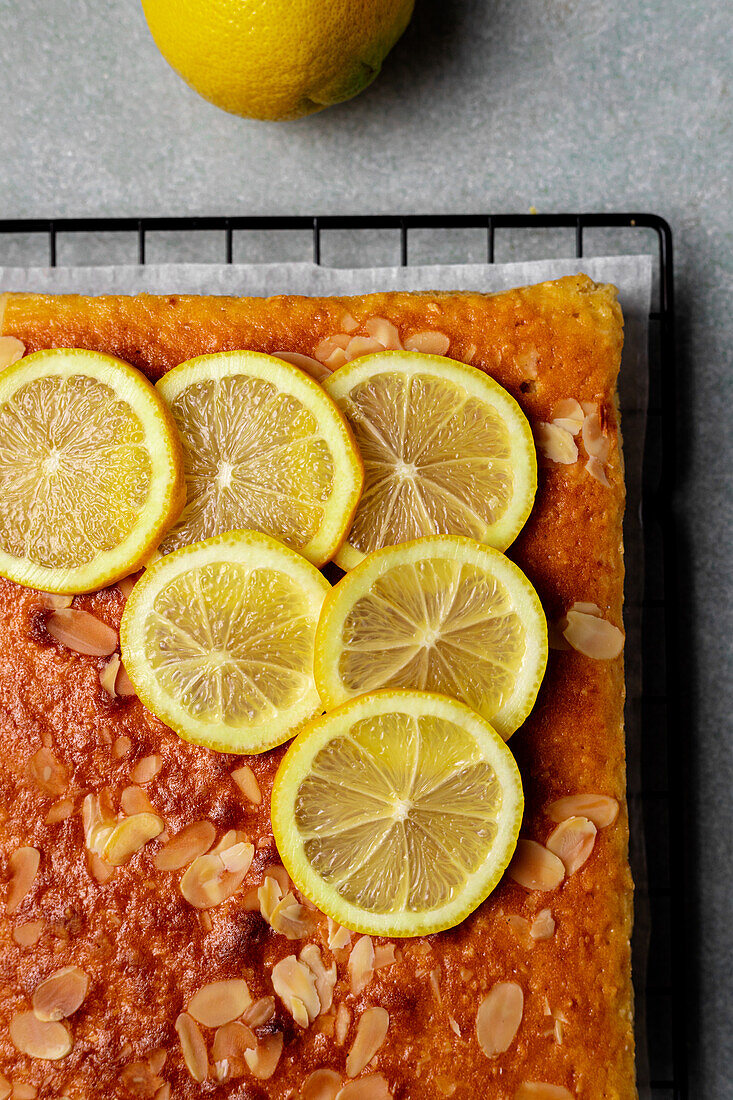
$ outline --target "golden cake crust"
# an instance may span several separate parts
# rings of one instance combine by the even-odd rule
[[[351,993],[347,948],[331,951],[326,919],[316,919],[308,939],[292,940],[275,931],[252,906],[266,866],[279,862],[269,824],[269,792],[282,749],[244,760],[184,743],[132,698],[110,700],[98,680],[104,660],[73,654],[52,642],[38,594],[0,579],[0,798],[2,870],[10,878],[9,857],[22,844],[40,851],[39,873],[16,911],[0,918],[0,1075],[38,1088],[38,1097],[155,1097],[188,1100],[202,1096],[294,1100],[309,1072],[327,1066],[346,1079],[346,1060],[362,1010],[373,1004],[389,1011],[388,1036],[366,1072],[383,1074],[396,1100],[513,1098],[522,1081],[562,1084],[576,1100],[633,1100],[635,1089],[629,940],[632,916],[632,887],[627,858],[622,660],[592,660],[572,650],[552,651],[537,705],[512,742],[527,796],[522,836],[543,842],[554,827],[545,810],[560,796],[587,792],[612,795],[622,806],[616,822],[598,832],[593,852],[583,867],[552,892],[529,892],[506,877],[474,915],[455,929],[421,940],[395,941],[398,961],[377,971],[361,993]],[[311,354],[322,339],[342,331],[347,312],[361,326],[372,316],[390,319],[404,337],[433,328],[450,338],[449,355],[486,370],[514,395],[534,425],[551,420],[556,402],[569,397],[599,405],[610,447],[606,486],[586,472],[583,446],[574,464],[541,461],[536,508],[509,553],[535,584],[551,623],[578,601],[597,603],[603,617],[622,626],[624,482],[614,395],[622,343],[622,321],[614,290],[579,276],[496,295],[387,293],[355,298],[58,297],[11,294],[0,298],[0,334],[18,336],[30,351],[53,346],[80,346],[118,355],[154,378],[197,354],[241,348]],[[256,1030],[259,1041],[282,1032],[284,1049],[273,1077],[259,1081],[247,1070],[235,1080],[195,1082],[184,1065],[174,1023],[195,992],[208,981],[244,976],[254,998],[272,996],[271,967],[309,941],[321,947],[324,962],[338,964],[333,1009],[306,1029],[296,1024],[277,996],[274,1016]],[[109,788],[116,807],[137,760],[158,753],[162,767],[144,789],[170,836],[194,821],[211,820],[219,838],[229,829],[243,830],[255,843],[256,856],[241,890],[203,916],[180,893],[181,871],[161,872],[152,861],[162,842],[154,839],[102,884],[92,875],[79,808],[85,795]],[[43,1061],[18,1053],[9,1036],[10,1017],[29,1008],[33,991],[48,974],[73,963],[90,977],[89,995],[68,1022],[73,1049],[60,1061]],[[508,1051],[488,1059],[476,1040],[476,1014],[483,997],[498,981],[516,981],[525,993],[522,1023]],[[74,600],[117,629],[125,600],[118,587]],[[44,790],[30,759],[45,745],[64,767],[58,790]],[[513,916],[531,919],[548,907],[556,924],[551,938],[531,942]],[[246,761],[264,794],[259,807],[247,801],[229,774]],[[161,1068],[128,1070],[160,1047],[168,1053]],[[19,945],[19,927],[42,921],[37,943]],[[68,798],[74,805],[69,817],[48,821],[51,807]],[[203,1029],[211,1053],[213,1030]]]

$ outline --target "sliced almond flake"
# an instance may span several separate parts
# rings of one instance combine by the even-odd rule
[[[539,422],[535,425],[534,432],[535,443],[544,456],[551,461],[560,464],[574,464],[578,458],[578,449],[571,433],[554,423]]]
[[[300,1026],[307,1027],[319,1015],[321,1008],[314,973],[307,964],[298,960],[295,955],[290,955],[279,961],[274,967],[272,973],[272,981],[275,992],[281,999],[286,1008]]]
[[[351,1024],[351,1010],[343,1003],[338,1006],[335,1019],[334,1032],[335,1042],[340,1046],[344,1044],[349,1029]]]
[[[322,363],[328,360],[329,356],[337,349],[345,351],[351,341],[351,336],[345,333],[340,333],[325,338],[318,343],[314,350],[314,356],[318,361]]]
[[[8,335],[6,336],[0,336],[0,371],[18,361],[24,356],[26,349],[25,343],[13,336]]]
[[[210,908],[220,904],[235,893],[243,881],[248,869],[231,872],[227,871],[219,855],[215,852],[200,856],[194,860],[183,875],[180,885],[181,893],[190,904],[199,909]]]
[[[112,747],[112,754],[115,759],[123,759],[128,756],[132,748],[132,743],[130,738],[125,735],[121,735],[114,740]]]
[[[269,1079],[274,1074],[282,1052],[283,1042],[283,1036],[281,1032],[269,1036],[259,1043],[254,1050],[245,1050],[244,1055],[248,1066],[253,1075],[259,1079]]]
[[[134,766],[131,771],[130,776],[134,783],[143,785],[152,781],[159,773],[162,767],[163,761],[162,757],[158,754],[151,754],[141,758]]]
[[[591,821],[584,817],[575,816],[569,818],[557,825],[546,841],[546,847],[553,852],[562,860],[567,874],[571,875],[580,869],[590,856],[594,846],[597,832],[596,827]]]
[[[571,435],[575,436],[581,431],[585,414],[579,402],[571,398],[560,400],[554,407],[552,417],[552,422],[569,432]]]
[[[449,1015],[448,1018],[449,1025],[454,1033],[460,1038],[462,1034],[460,1026],[453,1016]]]
[[[275,351],[270,353],[276,358],[296,366],[312,377],[315,381],[320,382],[331,373],[323,364],[313,357],[296,352],[282,351]]]
[[[86,795],[82,804],[82,819],[86,846],[90,850],[99,852],[117,821],[110,793],[108,788],[103,788],[99,793]]]
[[[176,1019],[175,1028],[179,1036],[183,1058],[186,1066],[191,1077],[199,1083],[203,1082],[208,1076],[208,1058],[206,1045],[198,1025],[188,1013],[181,1013]]]
[[[90,613],[69,608],[54,611],[46,621],[46,629],[53,639],[64,647],[80,654],[96,656],[110,656],[118,646],[118,633]]]
[[[249,837],[243,830],[228,830],[222,837],[213,849],[213,853],[219,853],[240,843],[249,843]]]
[[[597,829],[603,829],[613,824],[618,816],[619,804],[617,800],[611,796],[587,793],[571,795],[558,799],[549,805],[546,812],[552,821],[561,822],[571,817],[578,816],[584,817],[593,822]]]
[[[273,997],[269,996],[265,996],[260,998],[252,1003],[243,1014],[242,1018],[243,1022],[253,1028],[257,1028],[268,1022],[274,1017],[275,1011],[275,1001]]]
[[[143,788],[135,785],[131,785],[123,789],[120,798],[120,806],[125,815],[132,815],[140,813],[155,813],[155,809]]]
[[[435,1084],[441,1094],[442,1095],[448,1097],[454,1095],[457,1090],[458,1086],[455,1080],[445,1075],[438,1075],[435,1079]]]
[[[243,870],[246,872],[249,868],[252,861],[254,850],[250,843],[240,842],[219,853],[224,866],[228,872],[236,873]]]
[[[282,864],[270,864],[263,872],[264,877],[270,877],[274,878],[280,887],[282,897],[291,889],[291,882],[289,874]]]
[[[337,978],[337,967],[334,961],[328,969],[324,966],[320,948],[315,944],[307,944],[302,949],[299,956],[300,961],[306,964],[313,973],[320,1004],[320,1013],[327,1013],[331,1007],[333,998],[333,992]]]
[[[273,911],[269,922],[274,930],[284,935],[290,940],[304,939],[312,933],[315,923],[310,911],[298,901],[292,892],[288,892],[276,905]]]
[[[393,965],[396,961],[395,950],[394,944],[390,943],[385,945],[379,945],[374,948],[374,971]]]
[[[130,858],[144,847],[146,843],[160,834],[165,827],[165,823],[158,815],[145,812],[135,814],[120,821],[113,829],[100,855],[112,866],[120,866],[128,862]]]
[[[515,1093],[513,1100],[575,1100],[573,1094],[563,1086],[541,1082],[528,1081],[521,1084]]]
[[[29,759],[26,766],[26,770],[28,777],[43,794],[50,796],[57,797],[66,791],[69,779],[69,772],[65,765],[59,761],[51,749],[42,746]]]
[[[114,868],[94,852],[90,852],[88,858],[89,858],[90,870],[96,881],[101,884],[105,884],[113,876]]]
[[[190,1000],[187,1011],[190,1016],[199,1023],[207,1027],[216,1028],[239,1018],[252,1002],[247,983],[242,979],[229,979],[208,983],[199,989]]]
[[[608,437],[603,431],[599,414],[596,410],[585,415],[582,426],[582,436],[583,444],[587,454],[598,459],[600,463],[606,462],[610,453],[610,441]]]
[[[556,925],[550,909],[546,908],[541,910],[533,920],[530,930],[530,935],[533,940],[540,941],[550,939],[554,934]]]
[[[532,946],[530,931],[530,922],[525,918],[517,914],[507,914],[506,921],[522,945],[527,948]]]
[[[569,610],[576,611],[597,617],[601,617],[601,611],[597,604],[591,602],[581,601],[575,601]]]
[[[32,998],[33,1011],[40,1021],[58,1021],[73,1015],[83,1003],[89,988],[89,979],[86,973],[77,966],[70,966],[59,969],[39,984],[34,991]]]
[[[152,1073],[156,1075],[160,1073],[167,1059],[167,1049],[160,1047],[150,1052],[146,1057],[146,1061]]]
[[[343,316],[341,326],[341,328],[345,333],[350,334],[354,332],[359,326],[360,322],[355,319],[351,313],[347,311]]]
[[[596,456],[590,456],[585,465],[585,470],[597,481],[605,487],[610,487],[611,483],[608,479],[604,465]]]
[[[137,692],[131,681],[123,664],[121,664],[116,678],[115,689],[118,696],[123,697],[129,697],[136,696]]]
[[[15,943],[22,947],[34,946],[39,940],[43,932],[44,926],[44,920],[36,920],[17,925],[13,928],[12,936]]]
[[[598,414],[599,410],[599,406],[596,402],[586,401],[581,401],[581,407],[585,415],[589,415]]]
[[[508,1050],[515,1038],[523,1017],[524,997],[522,989],[517,982],[497,982],[483,999],[479,1007],[476,1019],[476,1032],[479,1044],[484,1054],[491,1058]]]
[[[260,850],[275,846],[274,834],[264,834],[257,842],[257,849]]]
[[[527,348],[515,354],[515,362],[520,371],[524,379],[536,379],[538,376],[539,352],[536,348]]]
[[[562,633],[573,649],[592,659],[599,660],[610,660],[619,656],[624,646],[624,636],[621,630],[610,622],[597,616],[571,610],[567,614],[567,626]]]
[[[382,1007],[368,1007],[358,1020],[356,1035],[346,1061],[346,1072],[348,1077],[355,1078],[368,1064],[382,1045],[387,1035],[389,1024],[389,1013]]]
[[[509,877],[528,890],[550,891],[555,889],[564,881],[565,871],[562,861],[545,847],[533,840],[521,839],[517,842],[516,850],[507,870]]]
[[[432,969],[429,974],[429,979],[432,991],[438,1003],[442,1003],[442,995],[440,985],[440,981],[441,973],[440,969]]]
[[[381,1074],[371,1074],[356,1080],[350,1081],[337,1093],[336,1100],[392,1100],[392,1095],[385,1077]]]
[[[5,913],[9,916],[15,912],[32,887],[36,877],[40,863],[40,853],[36,848],[28,846],[22,846],[14,850],[8,860],[10,878],[5,903]]]
[[[171,1087],[166,1081],[155,1094],[154,1100],[171,1100]]]
[[[345,352],[347,361],[369,354],[380,353],[385,350],[384,345],[378,340],[372,337],[368,337],[357,335],[351,338]]]
[[[71,607],[74,597],[68,594],[64,595],[42,591],[38,591],[38,596],[42,607],[49,610],[59,610]]]
[[[200,910],[198,914],[199,924],[206,935],[213,929],[213,922],[208,910]]]
[[[359,937],[352,949],[349,957],[348,968],[352,993],[358,994],[371,982],[374,972],[374,963],[375,953],[371,937],[365,935]]]
[[[212,1051],[212,1058],[215,1066],[216,1076],[220,1081],[243,1076],[246,1071],[245,1050],[256,1048],[257,1042],[256,1037],[249,1027],[237,1021],[233,1021],[220,1026],[215,1033]]]
[[[475,344],[471,343],[466,348],[461,357],[464,362],[469,365],[473,362],[477,351],[477,348]]]
[[[176,871],[193,863],[196,858],[205,854],[214,842],[217,832],[212,822],[200,821],[187,825],[173,837],[168,842],[152,859],[158,871]]]
[[[261,914],[268,923],[271,921],[272,915],[276,907],[282,898],[283,892],[280,884],[275,876],[266,875],[257,891]]]
[[[48,810],[44,820],[48,824],[54,824],[68,819],[74,813],[75,805],[71,799],[63,799],[54,803]]]
[[[424,354],[446,355],[450,346],[450,338],[444,333],[433,330],[426,330],[412,334],[404,339],[404,349]]]
[[[337,950],[345,948],[350,945],[352,933],[347,929],[339,925],[329,917],[327,920],[328,936],[328,945],[331,950]]]
[[[377,340],[383,345],[386,350],[402,350],[402,344],[399,332],[395,325],[387,319],[382,317],[373,317],[366,321],[365,328],[369,336]]]
[[[331,353],[324,362],[324,366],[331,373],[345,364],[348,360],[347,354],[343,349],[336,347]]]
[[[302,1086],[300,1094],[300,1100],[335,1100],[336,1095],[340,1089],[342,1080],[340,1075],[333,1070],[326,1068],[321,1068],[309,1074]]]
[[[255,805],[260,805],[262,801],[262,794],[256,777],[251,767],[246,764],[232,771],[231,776],[236,785],[244,796],[250,802]]]
[[[21,1052],[35,1058],[54,1061],[64,1058],[72,1049],[71,1035],[67,1027],[59,1022],[40,1021],[32,1010],[17,1013],[10,1019],[9,1030],[10,1038],[16,1048]]]
[[[99,678],[100,684],[110,698],[114,699],[116,696],[116,691],[115,686],[120,666],[120,656],[114,653],[99,671]]]

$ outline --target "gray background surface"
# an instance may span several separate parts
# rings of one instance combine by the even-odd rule
[[[0,217],[89,215],[470,212],[644,209],[665,215],[676,234],[678,349],[682,376],[680,453],[683,572],[681,626],[689,656],[685,670],[690,712],[694,926],[689,949],[699,987],[689,1006],[695,1068],[693,1095],[710,1100],[730,1096],[733,1065],[730,837],[733,833],[733,768],[731,764],[731,430],[731,168],[729,16],[708,0],[632,0],[624,5],[591,0],[418,0],[414,21],[373,87],[351,103],[296,123],[266,124],[231,118],[195,96],[164,63],[150,38],[137,0],[0,0],[0,69],[4,82],[0,129]],[[425,260],[451,258],[458,245],[445,242],[445,255],[424,255]],[[569,254],[573,242],[558,238],[558,254]],[[24,262],[19,245],[6,260]],[[369,260],[394,261],[395,256],[378,253]]]

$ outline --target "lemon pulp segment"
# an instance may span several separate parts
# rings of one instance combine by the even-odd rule
[[[309,724],[289,747],[276,776],[272,804],[273,828],[281,856],[295,883],[318,907],[349,928],[376,935],[424,935],[458,923],[481,902],[496,885],[514,850],[523,808],[521,781],[512,755],[491,726],[463,704],[433,693],[383,691],[357,698]]]
[[[0,571],[18,582],[53,591],[84,592],[112,582],[137,567],[179,512],[183,502],[182,461],[178,439],[168,411],[151,384],[135,369],[113,357],[80,349],[58,349],[31,354],[2,373],[0,383]]]
[[[334,706],[353,696],[378,689],[403,687],[439,692],[461,699],[489,720],[506,740],[524,721],[536,698],[547,661],[547,626],[539,598],[523,573],[499,552],[467,538],[434,536],[374,552],[348,573],[328,595],[319,624],[316,642],[316,679],[323,702]]]
[[[185,739],[225,752],[260,752],[284,741],[318,710],[319,700],[313,678],[313,651],[316,623],[329,584],[309,562],[268,536],[253,532],[232,532],[183,549],[158,560],[135,585],[125,608],[121,629],[122,656],[128,674],[144,704]]]
[[[530,426],[516,402],[499,384],[479,370],[443,357],[396,351],[366,356],[343,366],[322,383],[349,419],[364,462],[365,484],[362,498],[345,543],[336,559],[344,569],[352,568],[366,552],[432,534],[462,534],[504,550],[513,541],[530,513],[536,488],[536,456]]]
[[[160,546],[162,554],[234,529],[254,529],[273,535],[319,565],[330,558],[342,541],[357,504],[363,478],[361,463],[353,438],[343,416],[317,383],[295,367],[269,356],[250,352],[226,352],[190,360],[166,374],[157,387],[169,405],[183,441],[187,500],[181,519]]]

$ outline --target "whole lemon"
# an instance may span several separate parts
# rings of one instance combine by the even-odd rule
[[[222,109],[246,117],[269,120],[286,120],[301,117],[356,96],[376,78],[384,58],[408,25],[415,0],[141,0],[152,36],[167,61],[198,93]]]

